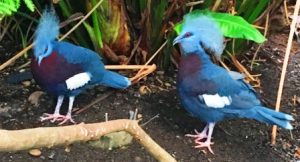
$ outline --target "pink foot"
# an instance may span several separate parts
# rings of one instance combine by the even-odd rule
[[[196,148],[201,148],[206,147],[213,155],[214,153],[212,149],[211,150],[211,145],[215,144],[209,140],[204,141],[206,142],[194,142],[199,145],[193,146]]]
[[[67,114],[68,115],[61,117],[63,118],[58,119],[58,121],[62,121],[57,125],[61,125],[69,121],[74,124],[77,123],[72,119],[71,115]]]
[[[201,141],[199,140],[205,139],[203,138],[207,138],[206,130],[201,132],[200,134],[196,129],[194,130],[196,134],[187,134],[184,136],[188,137],[197,138],[193,141],[196,143]]]
[[[187,134],[186,136],[194,138],[196,138],[195,141],[196,145],[195,148],[201,148],[206,147],[209,151],[209,153],[210,151],[213,155],[214,153],[211,148],[211,144],[212,146],[213,142],[211,142],[212,135],[215,124],[216,123],[208,123],[205,127],[201,133],[199,133],[196,129],[195,132],[196,134],[195,135],[191,134]],[[204,142],[200,141],[203,139],[205,139],[206,137],[206,141]]]
[[[44,115],[40,117],[40,119],[42,122],[47,120],[51,120],[52,123],[56,121],[59,121],[59,119],[65,117],[64,115],[56,114],[55,113],[53,114],[44,113]]]
[[[46,116],[44,117],[45,116],[40,117],[41,121],[51,120],[52,123],[56,121],[62,121],[57,125],[61,125],[69,121],[72,123],[76,123],[75,122],[72,118],[71,115],[66,115],[66,116],[58,114],[49,114],[45,113],[44,115]]]

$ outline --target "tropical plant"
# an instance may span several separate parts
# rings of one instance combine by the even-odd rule
[[[20,0],[0,0],[0,20],[5,16],[9,16],[13,14],[11,13],[17,12],[18,8],[19,10],[20,4]],[[32,0],[23,0],[24,3],[31,12],[33,12],[35,7]]]
[[[176,34],[173,29],[174,25],[181,20],[184,14],[196,9],[217,11],[223,13],[227,13],[221,15],[210,13],[218,19],[243,23],[242,21],[258,26],[264,23],[267,14],[275,10],[282,2],[282,0],[277,1],[261,0],[212,0],[198,1],[190,0],[186,1],[176,0],[167,1],[163,0],[126,0],[122,1],[114,0],[104,0],[100,6],[93,12],[91,16],[68,37],[73,42],[103,53],[105,59],[118,63],[130,63],[141,64],[145,63],[148,58],[160,48],[162,44],[166,45],[163,50],[160,50],[159,54],[154,61],[166,69],[171,65],[171,61],[176,64],[177,57],[178,53],[177,49],[173,47],[171,43]],[[67,20],[75,14],[79,12],[86,15],[99,1],[95,0],[78,1],[66,0],[57,1],[59,7],[54,6],[58,12],[61,21]],[[229,52],[239,54],[249,43],[231,35],[233,39],[227,43],[227,49]],[[26,1],[33,1],[37,9],[42,10],[43,2],[36,0],[23,0]],[[75,25],[75,21],[62,28],[62,33],[65,32]],[[248,34],[247,39],[251,35],[256,37],[252,39],[262,42],[264,38],[255,34]],[[241,16],[238,18],[232,18],[231,15]],[[10,0],[0,0],[0,2],[9,1]],[[231,30],[223,33],[228,34]],[[234,34],[238,34],[235,30]],[[27,33],[25,30],[23,33]]]

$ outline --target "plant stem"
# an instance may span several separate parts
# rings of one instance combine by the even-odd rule
[[[284,82],[285,76],[286,74],[289,57],[292,45],[293,36],[295,31],[296,23],[299,11],[300,4],[300,0],[297,0],[296,3],[293,15],[293,19],[291,25],[288,41],[287,46],[285,53],[284,62],[283,61],[282,71],[279,84],[277,95],[277,97],[275,109],[277,111],[279,111],[280,107],[282,94]],[[274,125],[272,128],[271,143],[273,146],[276,142],[277,128],[278,127]]]

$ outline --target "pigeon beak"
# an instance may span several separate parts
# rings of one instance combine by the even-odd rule
[[[38,58],[38,63],[39,67],[41,63],[43,59],[43,58],[44,57],[40,56]]]
[[[176,37],[173,41],[173,46],[176,44],[181,43],[179,42],[183,39],[182,38],[180,35]]]

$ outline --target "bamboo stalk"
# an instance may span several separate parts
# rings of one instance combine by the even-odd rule
[[[26,150],[34,148],[48,147],[48,148],[59,145],[68,145],[75,142],[82,142],[99,139],[102,136],[109,133],[119,131],[125,131],[131,134],[139,143],[145,147],[148,152],[160,162],[175,162],[176,160],[153,140],[138,124],[138,122],[134,120],[120,119],[106,122],[89,124],[82,124],[68,126],[58,127],[47,127],[35,128],[19,130],[0,130],[0,151],[4,152],[13,151]]]
[[[289,36],[287,46],[285,53],[284,62],[283,61],[282,71],[279,84],[277,95],[277,97],[275,109],[277,111],[279,111],[280,107],[282,94],[284,82],[285,76],[286,74],[289,57],[292,45],[293,35],[294,35],[296,23],[299,11],[300,4],[300,0],[297,0],[296,2],[295,9],[293,15],[292,23],[291,24]],[[273,146],[276,142],[277,128],[278,127],[274,125],[272,128],[271,143]]]

